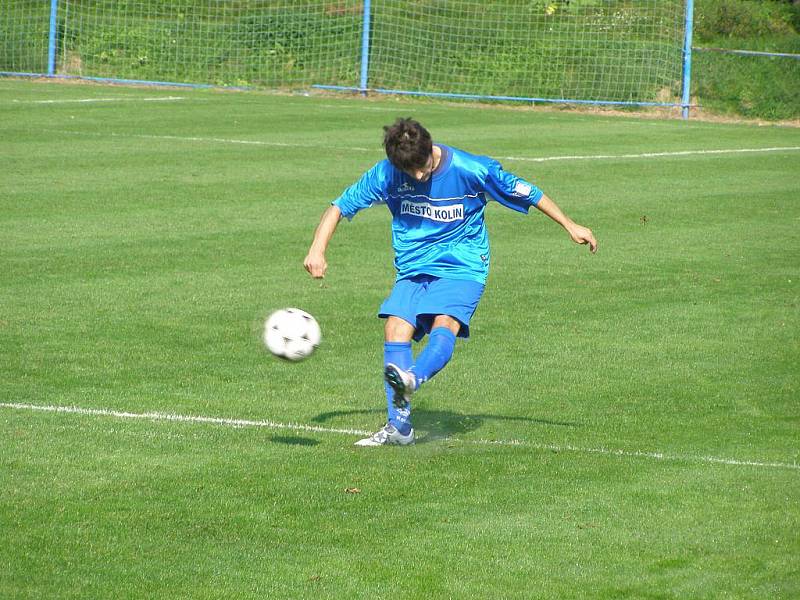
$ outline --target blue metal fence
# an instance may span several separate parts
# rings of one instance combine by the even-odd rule
[[[58,10],[58,0],[51,0],[49,31],[48,54],[48,75],[52,76],[55,75],[56,51],[57,14]]]
[[[605,100],[586,100],[578,98],[557,98],[436,92],[417,90],[369,88],[370,63],[370,34],[372,11],[371,0],[363,0],[363,8],[360,77],[358,86],[340,86],[316,84],[311,86],[319,89],[346,90],[359,92],[363,95],[370,93],[422,96],[444,98],[501,101],[519,101],[533,103],[549,103],[591,105],[617,105],[680,107],[684,118],[688,118],[691,106],[690,101],[694,0],[685,0],[685,12],[680,103],[668,102],[621,101]],[[59,0],[50,0],[50,13],[47,76],[157,85],[179,85],[193,87],[214,87],[209,84],[181,83],[124,79],[56,75],[57,44],[57,19]],[[16,73],[2,72],[1,75],[39,75],[28,73]]]
[[[694,6],[694,0],[686,0],[685,21],[684,28],[685,32],[684,36],[683,57],[682,92],[681,105],[683,118],[688,120],[689,116],[691,85],[692,48],[693,34]]]

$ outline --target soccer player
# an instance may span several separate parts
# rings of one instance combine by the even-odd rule
[[[588,245],[592,253],[597,251],[597,243],[591,230],[570,220],[549,197],[532,184],[504,170],[498,162],[488,157],[474,155],[440,143],[433,144],[431,135],[420,123],[411,119],[398,119],[393,125],[384,127],[384,146],[387,157],[372,167],[324,211],[303,265],[313,278],[324,278],[327,269],[326,250],[342,216],[351,219],[361,210],[376,204],[386,204],[392,215],[392,242],[395,255],[396,281],[390,294],[379,309],[379,317],[385,319],[384,374],[388,413],[387,424],[371,436],[355,443],[360,446],[407,445],[414,442],[411,414],[411,396],[448,363],[453,354],[457,337],[468,338],[470,322],[483,292],[489,269],[490,253],[484,213],[488,201],[492,199],[511,209],[525,213],[533,206],[562,226],[574,242]],[[411,340],[419,341],[429,334],[428,343],[414,360]]]

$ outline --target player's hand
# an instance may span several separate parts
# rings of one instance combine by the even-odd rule
[[[576,224],[568,230],[571,237],[574,242],[583,245],[588,244],[591,252],[596,253],[598,245],[596,240],[592,232],[589,228]]]
[[[328,266],[324,254],[310,251],[304,260],[304,266],[313,278],[324,278]]]

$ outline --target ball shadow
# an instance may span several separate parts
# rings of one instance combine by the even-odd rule
[[[319,441],[314,439],[297,436],[274,436],[269,439],[271,442],[295,446],[315,446],[319,444]]]

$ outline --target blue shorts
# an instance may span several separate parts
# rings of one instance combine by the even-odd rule
[[[398,317],[415,326],[414,340],[418,341],[431,331],[434,318],[439,315],[447,315],[457,320],[461,325],[458,337],[469,338],[469,322],[477,307],[485,286],[475,281],[445,279],[427,275],[420,275],[414,277],[397,281],[390,295],[381,305],[378,316],[384,318],[391,316]]]

